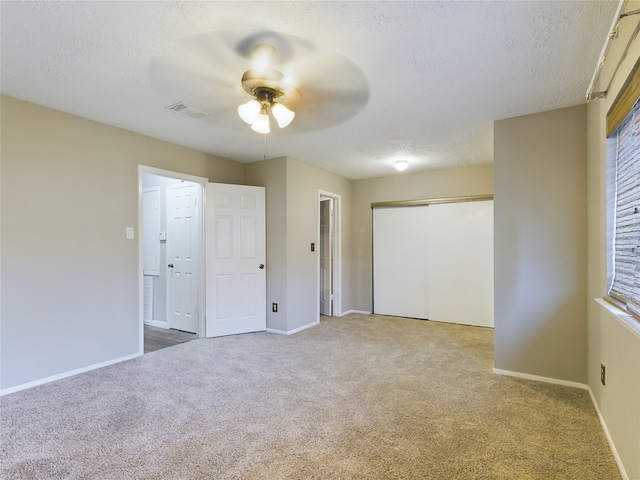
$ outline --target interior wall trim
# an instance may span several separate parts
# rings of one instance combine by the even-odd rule
[[[350,314],[354,314],[371,315],[372,313],[371,311],[357,310],[349,310],[339,314],[338,316],[345,316]]]
[[[508,376],[547,383],[555,384],[564,386],[586,390],[589,388],[587,384],[548,377],[546,377],[530,374],[519,372],[500,369],[494,368],[493,373],[500,375]]]
[[[623,463],[621,458],[616,448],[612,437],[606,424],[604,417],[601,412],[597,401],[593,392],[589,386],[586,387],[588,392],[595,411],[604,433],[613,455],[622,478],[622,480],[630,480]]]
[[[267,327],[266,332],[271,333],[277,334],[288,335],[294,334],[312,327],[316,326],[320,324],[320,320],[302,326],[292,330],[283,330],[268,328]]]
[[[390,207],[424,206],[426,205],[435,204],[456,203],[465,202],[482,201],[493,200],[493,194],[488,194],[484,195],[475,195],[469,196],[447,197],[416,200],[405,200],[395,201],[373,202],[371,204],[371,208]]]
[[[588,384],[586,384],[558,379],[505,370],[493,368],[493,373],[518,378],[554,384],[586,390],[589,395],[597,416],[615,460],[623,480],[630,480],[627,474],[620,456],[615,446],[613,439],[610,434],[593,392]]]
[[[59,380],[93,370],[136,358],[142,356],[142,354],[137,353],[125,356],[99,363],[87,366],[40,379],[0,390],[0,397],[9,394]]]

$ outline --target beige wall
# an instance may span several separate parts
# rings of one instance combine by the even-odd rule
[[[270,307],[273,302],[278,303],[278,313],[273,313],[271,309],[267,307],[267,328],[279,331],[287,331],[286,315],[287,297],[287,157],[253,163],[245,165],[245,179],[249,185],[265,186],[266,192],[266,259],[266,292],[267,306]]]
[[[494,122],[494,156],[495,178],[494,192],[495,232],[495,367],[499,369],[582,383],[586,382],[587,331],[585,298],[586,294],[586,105],[573,107]]]
[[[243,165],[130,132],[3,96],[1,100],[2,142],[1,147],[2,165],[1,206],[2,286],[1,385],[3,389],[138,353],[139,340],[138,289],[138,240],[125,240],[125,226],[135,227],[137,239],[138,169],[139,164],[205,177],[212,181],[243,183]]]
[[[352,301],[351,309],[370,312],[372,307],[372,220],[371,203],[383,201],[412,200],[487,194],[493,193],[493,165],[483,165],[481,166],[400,174],[370,179],[357,180],[353,182],[353,207],[352,212],[353,232],[352,257],[353,266]]]
[[[321,190],[341,196],[341,217],[342,271],[341,275],[343,311],[350,308],[351,300],[350,290],[351,278],[350,258],[351,232],[351,181],[291,158],[286,157],[246,165],[246,180],[252,184],[265,186],[267,191],[267,246],[268,270],[267,305],[277,302],[279,306],[278,313],[268,312],[267,328],[283,332],[290,332],[313,324],[319,320],[318,304],[319,296],[318,248],[311,253],[311,243],[319,244],[319,194]]]
[[[351,267],[349,246],[352,240],[351,216],[352,202],[351,194],[352,182],[336,175],[309,165],[289,157],[288,162],[287,242],[288,252],[287,268],[288,280],[288,330],[294,330],[319,319],[319,247],[312,252],[309,244],[319,245],[319,190],[327,191],[341,196],[341,224],[340,228],[342,251],[341,259],[342,311],[350,310],[351,298],[349,286],[351,282]]]
[[[613,41],[597,85],[596,91],[604,90],[611,80],[606,99],[592,100],[588,105],[588,291],[587,299],[588,313],[588,382],[627,475],[631,479],[640,479],[640,382],[640,326],[636,321],[635,328],[628,328],[593,299],[605,296],[607,289],[607,203],[607,177],[605,116],[640,55],[640,41],[637,37],[631,44],[629,52],[615,75],[614,71],[637,23],[637,17],[629,17],[620,21],[618,38]],[[625,11],[640,9],[640,1],[633,1],[625,4]],[[600,384],[600,364],[606,365],[606,386]]]

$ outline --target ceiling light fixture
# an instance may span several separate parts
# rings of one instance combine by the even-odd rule
[[[405,160],[399,160],[397,161],[396,161],[394,166],[397,171],[403,171],[407,169],[408,167],[408,162]]]
[[[293,121],[296,114],[277,100],[286,95],[283,90],[284,78],[283,74],[274,70],[247,70],[242,77],[242,87],[253,99],[238,107],[238,114],[244,122],[251,125],[251,129],[259,133],[268,134],[270,130],[269,113],[273,115],[279,127],[284,128]]]

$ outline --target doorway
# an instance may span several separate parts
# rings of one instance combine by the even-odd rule
[[[318,280],[319,290],[318,294],[319,300],[319,318],[340,315],[341,310],[340,297],[340,231],[340,195],[323,191],[319,191],[319,231]]]
[[[139,257],[141,277],[140,326],[140,350],[144,351],[145,326],[174,331],[188,332],[203,337],[204,310],[203,233],[204,220],[203,191],[207,179],[149,167],[139,166],[140,203],[139,208]]]
[[[207,179],[145,166],[138,166],[139,202],[138,206],[139,254],[139,352],[144,352],[144,324],[194,332],[199,338],[266,330],[266,313],[265,236],[266,220],[264,187],[209,183]],[[165,279],[164,293],[159,280],[163,274]],[[209,305],[209,322],[207,318],[205,305]],[[165,311],[165,319],[158,318]]]

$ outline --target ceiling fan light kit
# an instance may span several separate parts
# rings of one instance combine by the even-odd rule
[[[290,124],[293,120],[296,114],[282,104],[278,103],[272,106],[272,113],[276,120],[280,128],[284,128]]]
[[[244,91],[254,98],[238,107],[238,114],[244,122],[251,125],[252,130],[265,134],[270,132],[269,113],[273,115],[279,127],[284,128],[293,121],[296,114],[281,103],[275,101],[285,96],[285,89],[284,74],[275,70],[261,69],[259,70],[249,70],[244,73],[241,83]]]
[[[267,114],[266,108],[263,107],[260,114],[257,115],[256,120],[252,123],[251,129],[259,133],[265,134],[270,133],[270,129],[268,113]]]
[[[238,107],[238,113],[241,119],[245,122],[249,124],[253,124],[256,120],[261,111],[261,107],[260,103],[256,100],[251,100],[244,104],[243,104]]]
[[[394,166],[397,171],[403,171],[407,169],[408,167],[408,162],[405,160],[399,160],[397,161],[396,161]]]

